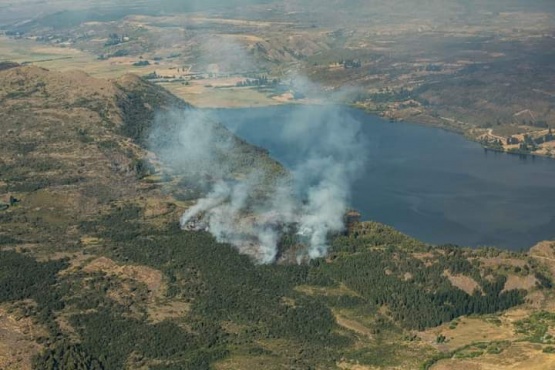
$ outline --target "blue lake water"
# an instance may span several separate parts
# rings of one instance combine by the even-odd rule
[[[382,222],[423,241],[436,244],[451,243],[466,246],[496,246],[516,250],[530,247],[539,241],[555,239],[555,160],[529,157],[525,159],[515,155],[484,151],[479,144],[467,140],[459,135],[439,129],[406,123],[390,123],[376,116],[369,115],[361,111],[344,107],[341,114],[348,119],[336,125],[347,125],[355,121],[360,123],[360,130],[366,151],[360,153],[366,157],[364,169],[352,186],[352,206],[361,212],[364,219]],[[240,137],[251,143],[267,149],[271,156],[291,168],[301,159],[296,157],[294,148],[278,134],[284,125],[295,125],[293,117],[300,115],[308,116],[319,107],[301,106],[279,106],[276,107],[210,110],[212,115]]]

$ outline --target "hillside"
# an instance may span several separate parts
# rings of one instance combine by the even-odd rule
[[[542,243],[525,255],[492,249],[471,250],[455,246],[429,246],[375,222],[356,223],[347,234],[334,236],[330,255],[306,264],[261,265],[205,232],[180,230],[179,217],[205,191],[190,185],[190,178],[149,151],[151,132],[159,127],[170,134],[177,123],[157,118],[168,112],[195,109],[161,88],[130,74],[114,80],[95,79],[82,72],[56,72],[37,67],[8,65],[0,73],[0,194],[3,198],[0,210],[0,368],[12,369],[190,369],[304,369],[449,368],[473,366],[477,368],[549,368],[553,362],[555,324],[552,280],[555,268],[553,243]],[[241,177],[256,170],[271,177],[288,175],[266,152],[239,140],[215,122],[205,122],[214,127],[218,139],[235,143],[228,152],[218,153],[228,158],[234,176]],[[261,186],[257,197],[269,190]]]

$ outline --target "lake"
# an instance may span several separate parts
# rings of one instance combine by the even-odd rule
[[[377,221],[391,226],[402,232],[428,243],[439,244],[451,243],[466,246],[496,246],[514,250],[529,248],[539,241],[555,238],[555,160],[544,158],[527,158],[484,150],[479,144],[467,140],[460,135],[435,128],[400,122],[393,123],[355,109],[341,107],[343,119],[337,125],[347,125],[358,122],[366,151],[361,153],[365,158],[364,169],[352,186],[351,205],[362,213],[363,219]],[[258,108],[208,110],[213,116],[240,137],[253,144],[267,149],[271,156],[291,168],[300,160],[290,142],[281,139],[279,133],[285,125],[296,125],[293,118],[299,115],[310,116],[320,107],[296,105]]]

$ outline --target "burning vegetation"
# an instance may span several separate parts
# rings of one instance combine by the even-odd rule
[[[310,238],[303,231],[300,219],[285,223],[277,212],[268,212],[263,214],[239,215],[234,221],[235,229],[232,235],[221,236],[230,240],[235,240],[235,246],[245,254],[252,256],[256,260],[261,261],[266,257],[260,252],[266,249],[264,242],[255,231],[264,228],[273,230],[279,237],[276,243],[276,253],[273,260],[278,263],[300,263],[307,260],[306,251],[310,246]],[[200,212],[181,221],[181,228],[186,231],[195,232],[210,232],[209,212]],[[340,232],[327,234],[328,238],[341,234],[348,237],[360,222],[361,214],[355,210],[350,210],[343,215],[344,228]]]
[[[298,262],[326,256],[330,235],[340,234],[361,216],[353,211],[347,213],[351,184],[362,165],[364,147],[358,134],[359,124],[341,116],[340,110],[332,106],[325,106],[311,112],[293,112],[284,120],[279,137],[298,152],[299,162],[287,169],[271,159],[263,150],[251,146],[233,136],[229,131],[209,117],[206,113],[190,109],[175,111],[158,116],[149,140],[151,148],[172,171],[182,177],[181,183],[192,189],[200,189],[196,203],[185,211],[180,220],[181,228],[190,231],[207,231],[220,242],[231,244],[241,253],[251,256],[259,263],[264,264],[291,260]]]

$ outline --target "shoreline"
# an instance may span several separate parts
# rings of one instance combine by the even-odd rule
[[[11,60],[33,64],[50,69],[63,71],[77,69],[82,70],[94,77],[110,78],[127,73],[134,73],[142,77],[146,72],[160,67],[155,65],[145,68],[133,67],[116,58],[109,62],[96,60],[91,53],[69,47],[56,47],[40,44],[30,40],[15,40],[0,34],[0,47],[6,54],[6,60]],[[289,96],[268,96],[265,92],[246,87],[241,88],[233,87],[227,89],[217,88],[212,86],[220,86],[210,79],[195,81],[186,86],[177,83],[165,82],[156,84],[182,99],[199,108],[218,109],[234,109],[255,108],[288,105],[309,105],[324,104],[321,100],[301,99],[297,100]],[[361,110],[368,114],[374,115],[383,119],[439,128],[462,135],[470,141],[480,143],[484,149],[525,157],[539,157],[555,159],[555,145],[533,152],[521,152],[518,147],[506,145],[504,141],[510,138],[505,135],[497,136],[489,134],[487,129],[475,127],[453,119],[433,116],[424,111],[412,116],[410,112],[394,110],[387,112],[377,110],[359,103],[334,103]],[[22,42],[34,52],[24,53],[13,47]],[[499,146],[494,147],[486,143],[498,145],[495,141],[498,137],[503,140]]]
[[[476,164],[487,161],[487,158],[481,159],[482,151],[478,150],[480,147],[477,143],[459,135],[451,135],[457,133],[442,127],[421,124],[413,125],[413,130],[409,126],[403,127],[411,122],[400,121],[397,129],[381,117],[343,104],[337,104],[338,108],[346,108],[344,115],[354,114],[357,120],[367,120],[368,125],[363,125],[362,129],[367,133],[372,132],[373,128],[369,127],[371,122],[375,121],[381,128],[376,127],[375,130],[392,130],[400,134],[406,132],[410,135],[401,135],[407,140],[411,140],[411,132],[422,133],[415,135],[432,135],[432,137],[445,137],[449,136],[459,146],[466,147],[466,152],[470,158],[474,158]],[[547,239],[540,233],[537,239],[529,238],[523,238],[521,243],[512,244],[506,241],[502,238],[495,243],[487,243],[486,238],[482,241],[478,238],[468,238],[464,237],[460,238],[446,239],[441,238],[437,239],[433,236],[433,230],[429,233],[422,234],[412,229],[403,229],[402,225],[396,224],[394,220],[381,218],[381,214],[366,213],[366,217],[362,217],[362,221],[369,222],[379,222],[394,228],[426,244],[435,245],[440,245],[451,242],[455,242],[461,247],[475,249],[485,247],[494,247],[498,249],[516,252],[527,251],[538,242]],[[288,106],[280,107],[261,107],[257,114],[256,110],[249,113],[247,108],[231,110],[230,108],[221,108],[219,114],[216,110],[214,113],[221,121],[233,122],[234,119],[246,115],[252,117],[271,117],[275,115],[281,116],[280,112],[285,112],[290,109],[304,109],[297,105],[288,104]],[[235,133],[241,137],[242,134],[247,135],[244,139],[249,140],[248,136],[256,137],[258,131],[263,132],[265,129],[259,124],[265,122],[251,119],[249,125]],[[497,160],[501,160],[503,164],[509,163],[512,166],[518,165],[518,159],[504,156],[498,156],[494,153],[490,153],[492,164],[496,166]],[[364,214],[366,209],[360,204],[362,203],[350,203],[355,208]],[[272,158],[278,161],[280,160],[280,150],[273,148],[278,152],[272,153]],[[551,165],[552,162],[538,160],[536,164],[541,165]],[[453,236],[461,235],[456,227],[453,232]],[[456,148],[445,147],[444,150],[448,151],[452,150],[456,152]],[[259,145],[255,138],[254,141],[248,141],[255,145]],[[530,162],[531,168],[536,168],[531,159]],[[480,194],[476,194],[477,199],[481,199]],[[443,130],[438,132],[436,128],[443,128]],[[279,120],[271,122],[278,124]],[[456,189],[460,186],[454,183]],[[554,236],[548,234],[549,239]],[[440,134],[442,131],[448,134]],[[418,129],[419,125],[423,129]],[[404,127],[408,130],[403,131]]]
[[[379,111],[372,110],[352,103],[350,106],[354,108],[359,109],[369,114],[375,115],[383,119],[389,119],[392,123],[397,122],[401,122],[429,127],[433,127],[458,134],[462,136],[469,141],[477,143],[486,151],[492,151],[505,154],[518,156],[522,158],[533,157],[531,158],[541,157],[539,158],[555,159],[555,156],[534,152],[521,152],[513,151],[504,148],[502,149],[486,145],[481,141],[479,137],[472,135],[472,129],[476,129],[473,127],[459,127],[447,124],[440,123],[438,120],[433,118],[429,120],[422,120],[415,116],[409,120],[397,118],[393,118],[381,115]]]
[[[469,141],[480,144],[481,148],[485,151],[490,151],[498,153],[502,153],[523,158],[537,158],[555,159],[555,157],[540,153],[531,152],[527,153],[521,152],[516,152],[504,149],[500,149],[485,145],[476,137],[471,134],[472,127],[469,128],[459,127],[441,123],[432,119],[430,120],[423,120],[416,117],[410,120],[388,117],[383,115],[378,111],[369,109],[356,104],[342,103],[331,103],[329,104],[339,105],[358,110],[366,114],[374,116],[384,120],[389,120],[392,124],[399,122],[417,125],[427,127],[431,127],[460,135]],[[277,101],[273,104],[264,104],[260,102],[256,102],[252,104],[237,104],[209,106],[197,105],[192,105],[199,109],[218,110],[225,110],[257,108],[269,108],[279,106],[285,106],[320,105],[327,104],[317,100],[311,101],[302,100],[292,101]]]

